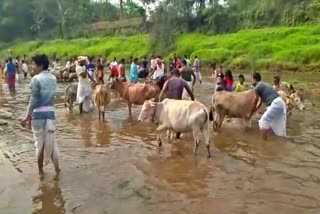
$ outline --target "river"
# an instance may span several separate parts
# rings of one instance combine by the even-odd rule
[[[18,127],[18,117],[23,117],[27,107],[29,91],[27,83],[19,83],[16,96],[5,92],[0,92],[0,119],[5,119],[10,123],[6,126],[0,126],[0,213],[6,214],[35,213],[51,214],[70,213],[146,214],[150,213],[173,214],[252,213],[284,213],[297,214],[320,213],[320,109],[317,104],[314,108],[306,101],[307,110],[300,112],[296,110],[288,120],[288,132],[289,138],[285,141],[271,138],[268,142],[260,141],[256,119],[251,129],[240,128],[227,124],[219,134],[212,134],[212,158],[207,159],[205,147],[201,145],[195,157],[192,152],[193,145],[191,133],[183,135],[181,140],[172,143],[164,142],[163,147],[157,148],[155,125],[136,122],[141,107],[137,106],[133,109],[133,119],[129,119],[126,105],[119,101],[113,101],[106,112],[107,122],[103,123],[98,121],[96,112],[80,116],[77,106],[71,114],[63,108],[63,88],[67,85],[59,84],[57,100],[57,140],[60,150],[61,176],[56,180],[52,163],[45,167],[45,181],[39,181],[34,147],[31,133]],[[288,74],[286,80],[296,81],[317,89],[320,78],[320,74]],[[214,87],[208,77],[204,84],[196,86],[197,99],[208,105]],[[272,74],[263,74],[266,79],[271,80]]]

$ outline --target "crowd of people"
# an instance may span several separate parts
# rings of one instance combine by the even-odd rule
[[[123,81],[128,81],[132,84],[135,84],[142,78],[155,80],[164,79],[164,84],[160,87],[161,89],[159,100],[166,98],[178,100],[182,100],[184,92],[188,94],[191,100],[196,100],[192,90],[197,82],[202,83],[201,68],[200,60],[196,55],[193,62],[186,56],[182,59],[178,56],[174,55],[173,59],[169,59],[169,64],[165,63],[161,56],[151,56],[150,65],[146,56],[139,62],[138,58],[130,58],[130,66],[127,79],[125,63],[125,58],[118,61],[115,57],[110,63],[105,63],[101,57],[95,60],[90,57],[79,57],[73,60],[68,60],[65,66],[61,67],[59,59],[55,59],[52,64],[52,69],[59,69],[64,72],[76,72],[78,79],[77,100],[80,106],[80,113],[90,111],[91,93],[91,82],[104,83],[105,70],[108,70],[109,75],[108,79],[113,78]],[[31,95],[26,117],[22,123],[23,126],[32,127],[35,136],[40,178],[43,176],[43,163],[47,163],[52,158],[57,173],[60,171],[58,161],[58,151],[55,141],[54,133],[55,129],[54,96],[56,92],[57,82],[55,76],[50,73],[50,65],[48,57],[44,54],[35,56],[32,59],[37,75],[33,76],[30,83]],[[248,85],[251,85],[259,98],[268,107],[259,121],[260,130],[264,137],[267,135],[268,130],[272,129],[275,135],[286,137],[286,105],[277,92],[277,91],[293,88],[288,84],[280,81],[280,76],[275,77],[273,86],[263,81],[259,72],[252,75],[252,84],[246,84],[244,75],[240,74],[238,77],[239,82],[234,86],[234,80],[231,69],[224,72],[223,67],[212,64],[210,68],[212,76],[216,81],[215,92],[225,91],[232,92],[242,92],[248,90]],[[10,91],[15,91],[15,84],[18,72],[22,72],[25,80],[29,73],[26,55],[21,60],[18,56],[14,61],[11,57],[4,63],[0,65],[0,72],[9,86]],[[248,117],[252,115],[256,109],[252,109],[252,111]],[[254,106],[258,106],[258,98]],[[50,140],[51,144],[43,143]],[[181,133],[177,133],[178,139]]]

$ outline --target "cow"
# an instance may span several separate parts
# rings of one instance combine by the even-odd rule
[[[259,109],[259,104],[255,106],[255,103],[262,103],[260,101],[256,102],[256,99],[260,99],[256,94],[256,92],[252,89],[247,91],[241,92],[231,92],[223,91],[217,92],[213,95],[212,100],[210,112],[210,120],[213,121],[213,125],[214,131],[221,127],[223,122],[226,117],[231,118],[242,118],[247,126],[251,127],[251,118],[248,117],[253,109],[256,113]],[[214,116],[215,113],[215,118]]]
[[[77,97],[77,95],[78,83],[70,83],[70,84],[66,86],[64,94],[64,98],[65,104],[64,102],[65,107],[69,109],[69,111],[72,111],[74,102],[76,101]],[[95,82],[91,82],[91,86],[92,90],[95,90],[96,84]]]
[[[283,91],[278,91],[278,93],[283,100],[286,104],[287,108],[287,114],[291,115],[290,114],[294,107],[298,108],[300,110],[304,110],[305,108],[304,104],[303,104],[300,96],[298,92],[293,93],[290,95]]]
[[[193,131],[194,147],[193,151],[195,155],[200,142],[204,141],[207,147],[208,157],[211,157],[210,148],[209,125],[209,114],[207,109],[204,105],[197,101],[165,99],[161,102],[156,102],[153,100],[146,100],[143,105],[141,112],[138,119],[139,122],[144,121],[157,121],[160,125],[156,130],[159,132],[168,130],[178,132],[184,133]],[[157,140],[160,147],[162,143],[160,137],[160,132],[157,136]]]
[[[102,116],[102,120],[105,121],[105,115],[106,107],[110,104],[111,100],[111,84],[112,83],[108,82],[104,84],[100,84],[96,85],[94,92],[94,98],[96,107],[99,113],[99,120],[101,120],[101,114]]]
[[[158,98],[158,97],[160,93],[160,89],[157,85],[144,83],[137,83],[135,84],[127,82],[123,82],[117,78],[115,78],[111,81],[113,82],[112,87],[112,89],[116,90],[120,95],[121,98],[127,102],[128,106],[129,115],[131,118],[132,114],[131,107],[132,109],[132,104],[139,105],[143,105],[145,101],[145,100],[149,100],[153,98]]]

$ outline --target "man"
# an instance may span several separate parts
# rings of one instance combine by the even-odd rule
[[[165,67],[160,58],[159,56],[156,60],[156,65],[154,70],[150,73],[148,77],[151,77],[151,75],[153,80],[154,80],[160,77],[165,74]]]
[[[187,63],[187,66],[190,67],[191,67],[191,62],[187,55],[184,56],[184,57]]]
[[[141,66],[139,72],[139,78],[145,78],[149,75],[148,68],[148,61],[146,55],[141,62]]]
[[[24,75],[24,80],[28,79],[27,78],[28,72],[28,66],[25,60],[22,60],[22,71]]]
[[[194,64],[193,66],[195,71],[195,75],[196,75],[197,79],[201,85],[202,82],[202,79],[200,69],[200,59],[199,61],[198,56],[195,56]]]
[[[192,89],[195,84],[196,78],[196,76],[193,71],[189,66],[188,68],[188,64],[186,60],[182,60],[182,67],[180,71],[182,79],[184,79],[188,84],[191,89]]]
[[[129,78],[131,83],[137,83],[139,79],[138,74],[139,73],[138,70],[138,65],[137,67],[138,62],[138,58],[135,58],[131,64],[130,71],[130,78]]]
[[[119,76],[118,77],[121,81],[125,82],[127,81],[126,78],[125,68],[124,63],[125,65],[125,60],[123,57],[120,61],[119,65],[118,66],[118,72]]]
[[[12,58],[10,57],[8,62],[6,66],[7,77],[7,81],[10,92],[14,92],[15,90],[16,73],[17,68],[15,63],[12,62]]]
[[[88,61],[87,68],[87,72],[90,78],[93,79],[94,78],[94,74],[95,66],[91,58],[89,58]]]
[[[171,78],[166,81],[161,92],[159,97],[159,101],[163,101],[162,100],[164,97],[170,99],[182,100],[183,90],[186,89],[192,101],[193,100],[194,101],[195,100],[192,91],[186,81],[180,78],[180,71],[176,69],[174,69],[172,73],[172,74]],[[181,133],[178,132],[176,136],[177,140],[178,138],[179,140]]]
[[[48,164],[51,158],[54,165],[57,176],[60,172],[58,157],[58,148],[55,139],[55,133],[56,129],[55,124],[55,110],[53,106],[54,104],[54,97],[56,93],[56,89],[57,85],[55,76],[49,73],[48,69],[49,65],[49,61],[47,55],[37,55],[32,58],[35,64],[35,70],[40,73],[34,76],[31,81],[30,86],[31,91],[31,95],[26,118],[22,121],[21,125],[28,128],[32,127],[33,132],[35,140],[36,154],[38,162],[38,166],[40,179],[43,179],[44,175],[43,166]]]
[[[274,83],[273,88],[277,91],[284,91],[289,93],[290,94],[295,92],[295,91],[292,85],[286,82],[281,82],[280,77],[281,76],[275,76],[274,79]]]
[[[151,58],[151,63],[150,61],[151,70],[150,68],[151,72],[155,70],[156,66],[156,60],[154,55],[152,55]]]
[[[85,65],[86,59],[86,57],[79,57],[78,60],[76,67],[76,72],[78,76],[79,81],[78,86],[77,97],[77,101],[79,104],[79,109],[81,115],[83,112],[90,112],[91,108],[90,105],[92,100],[91,97],[91,86],[90,81],[88,77]]]
[[[269,84],[261,81],[261,75],[258,73],[254,73],[252,77],[252,83],[255,88],[254,89],[258,97],[260,97],[261,101],[258,106],[256,105],[258,102],[258,98],[256,99],[254,107],[251,112],[249,119],[255,111],[259,108],[262,102],[266,103],[267,109],[264,113],[259,121],[259,125],[261,134],[263,139],[267,139],[267,134],[270,129],[270,127],[276,136],[286,137],[286,105],[283,100],[279,95],[275,89]]]

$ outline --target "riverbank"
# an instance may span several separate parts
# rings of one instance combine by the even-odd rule
[[[190,34],[182,34],[176,38],[176,44],[175,49],[170,55],[174,52],[181,56],[187,54],[194,58],[197,54],[204,63],[216,62],[226,64],[232,67],[240,69],[259,69],[277,71],[283,70],[287,71],[310,72],[315,72],[320,71],[320,63],[318,62],[320,55],[320,25],[307,25],[309,26],[289,27],[279,27],[249,30],[243,30],[236,33],[212,36],[194,33]],[[137,35],[128,37],[103,37],[86,39],[84,38],[69,40],[35,41],[20,43],[8,47],[0,46],[0,55],[7,55],[8,49],[12,50],[13,55],[32,55],[38,53],[46,53],[51,57],[68,58],[82,54],[92,56],[104,56],[109,60],[114,57],[127,59],[131,56],[140,58],[153,52],[149,42],[148,35]]]

